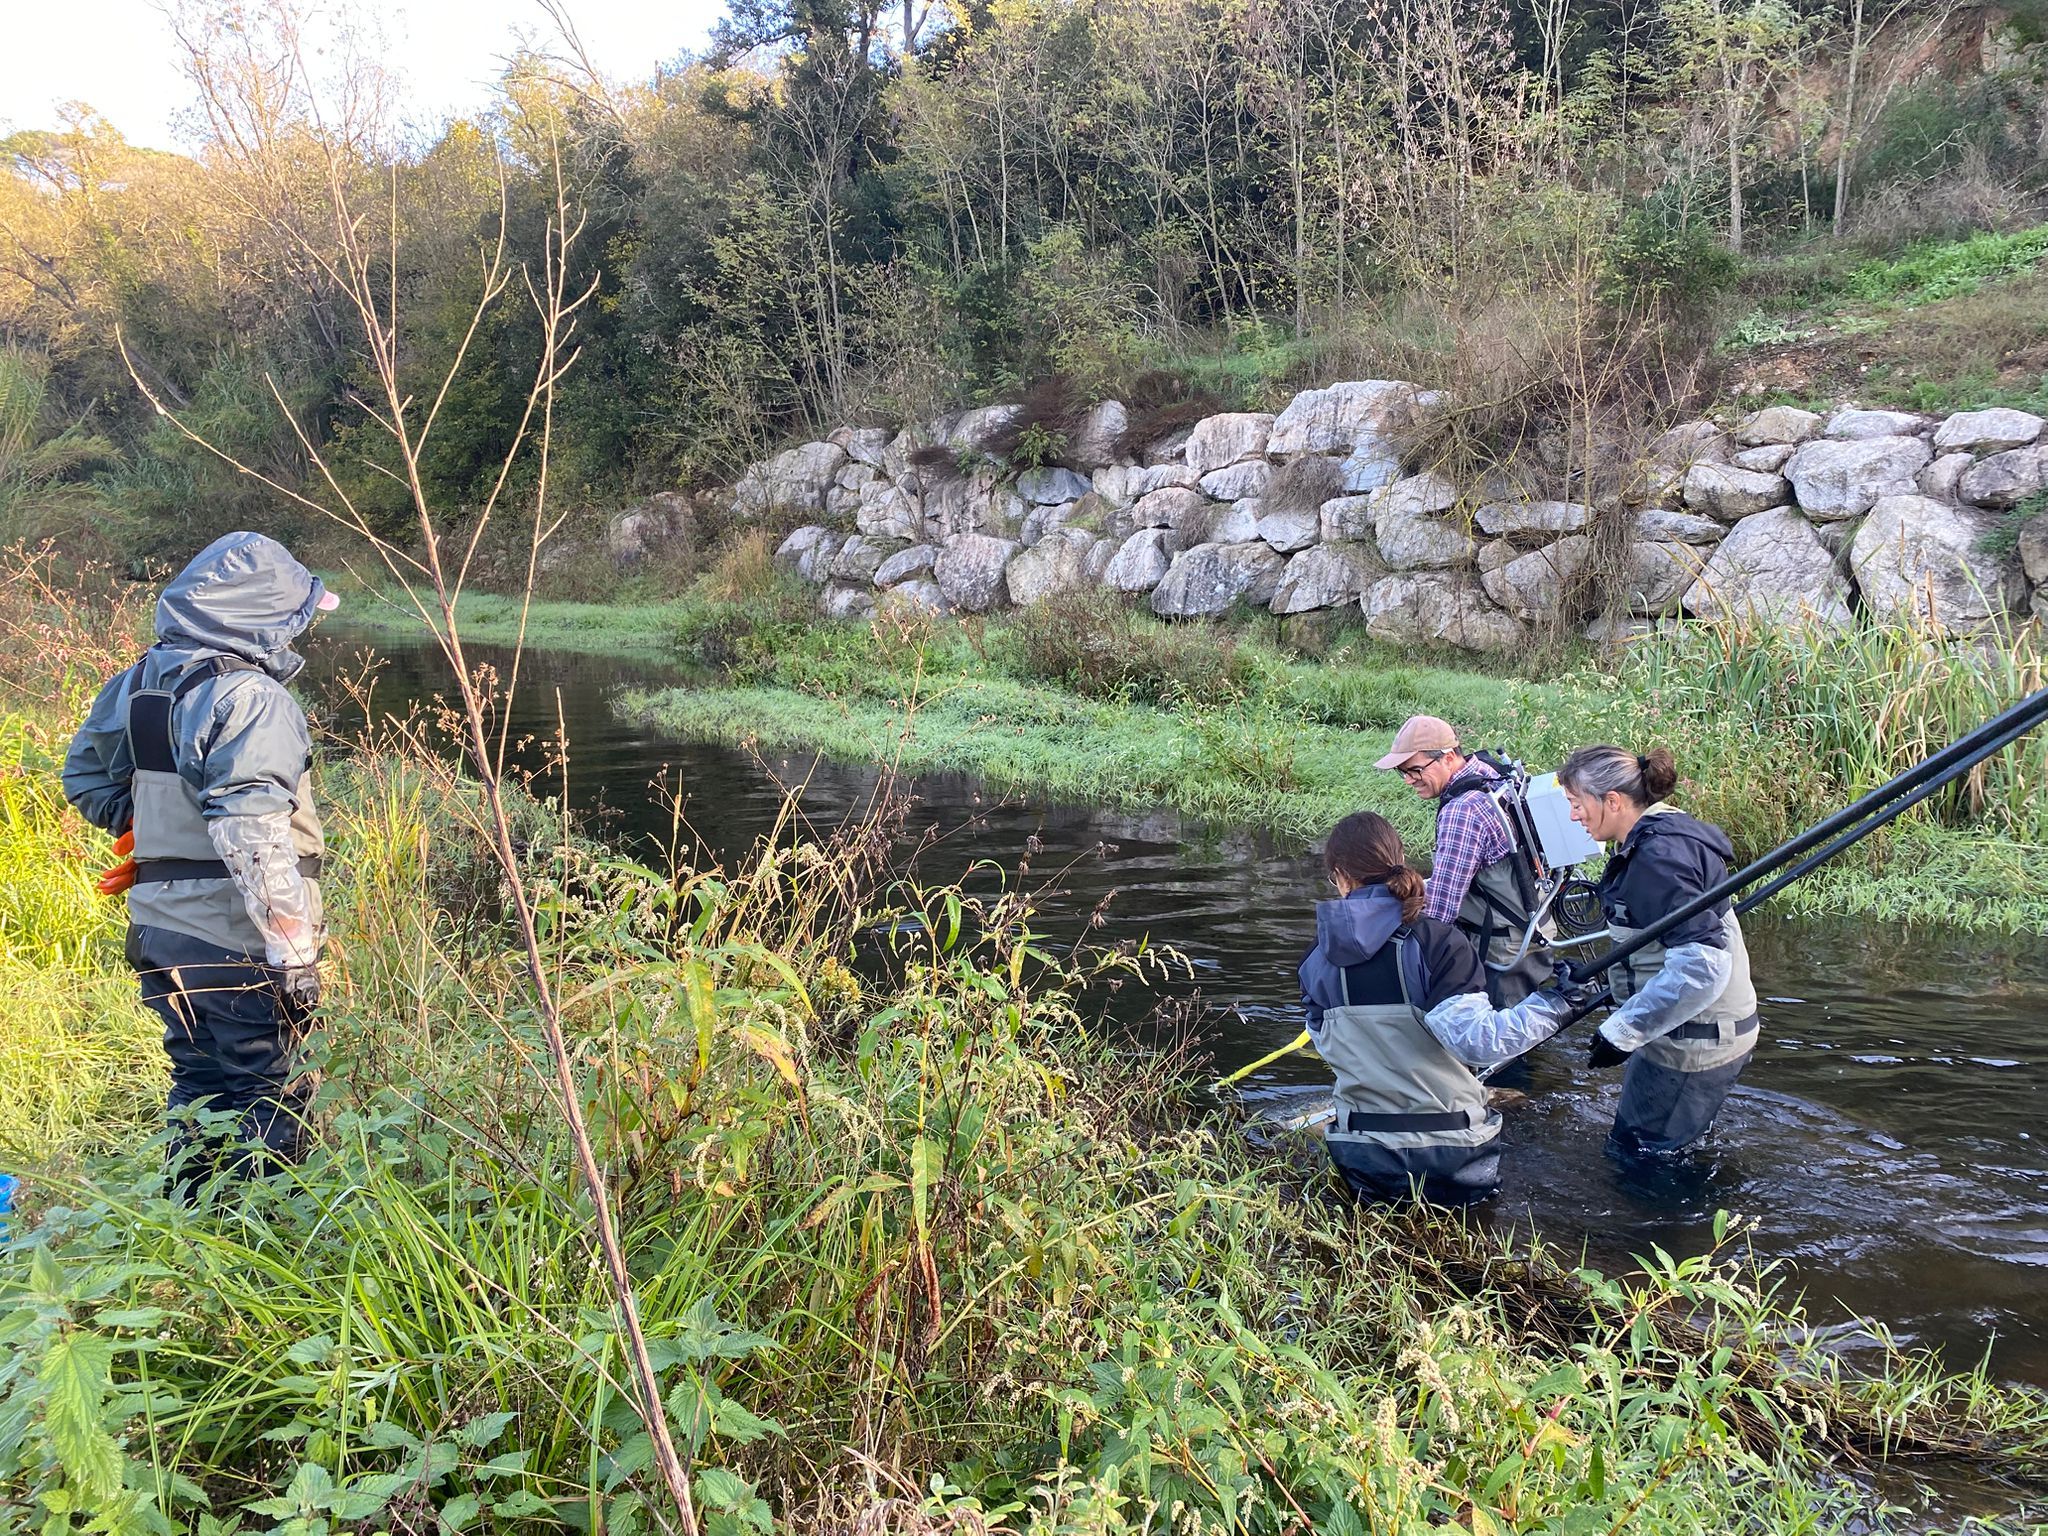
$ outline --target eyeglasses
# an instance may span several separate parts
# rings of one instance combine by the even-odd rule
[[[1441,750],[1429,754],[1425,762],[1419,765],[1412,764],[1400,766],[1397,771],[1406,780],[1413,782],[1420,778],[1445,755]]]

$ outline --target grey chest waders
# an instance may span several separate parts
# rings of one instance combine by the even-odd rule
[[[1680,1072],[1699,1073],[1723,1066],[1747,1055],[1757,1043],[1759,1024],[1758,1003],[1741,926],[1731,909],[1721,917],[1723,940],[1733,963],[1729,979],[1719,996],[1692,1019],[1639,1048],[1637,1054],[1650,1063]],[[1607,975],[1617,1007],[1649,983],[1663,966],[1666,946],[1655,939],[1614,965]],[[1617,946],[1645,931],[1612,920],[1608,929]]]
[[[1491,1192],[1498,1173],[1494,1144],[1502,1129],[1499,1115],[1488,1107],[1487,1088],[1429,1032],[1413,999],[1422,989],[1415,945],[1405,927],[1388,941],[1399,946],[1397,967],[1403,996],[1400,1003],[1352,1003],[1348,973],[1344,973],[1345,1005],[1325,1011],[1317,1036],[1318,1050],[1335,1074],[1334,1115],[1326,1136],[1332,1159],[1356,1187],[1381,1198],[1399,1198],[1416,1181],[1430,1198],[1467,1198]]]
[[[133,687],[127,701],[127,736],[132,759],[136,880],[128,895],[131,923],[162,928],[261,959],[265,952],[264,938],[249,915],[243,897],[209,837],[199,792],[178,773],[174,714],[180,702],[200,684],[227,673],[262,670],[248,662],[218,656],[194,665],[173,689]],[[291,830],[316,917],[319,911],[318,880],[324,840],[313,799],[309,764],[298,782]]]

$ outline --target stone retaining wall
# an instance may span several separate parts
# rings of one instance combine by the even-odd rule
[[[981,450],[1018,408],[985,407],[905,430],[845,429],[752,466],[729,493],[740,513],[793,512],[809,520],[779,546],[776,562],[818,586],[825,614],[855,617],[893,606],[976,614],[1088,586],[1146,595],[1162,617],[1215,617],[1244,603],[1288,615],[1357,604],[1372,634],[1393,641],[1440,641],[1482,652],[1514,649],[1541,627],[1596,624],[1579,574],[1596,549],[1589,506],[1521,493],[1504,472],[1465,486],[1407,461],[1408,441],[1437,398],[1401,381],[1350,381],[1302,392],[1280,412],[1216,414],[1124,458],[1125,408],[1113,401],[1093,407],[1055,465],[1007,474]],[[1889,617],[1917,611],[1959,631],[2048,605],[2048,517],[2028,526],[2014,554],[1987,553],[1984,542],[2008,509],[2048,487],[2048,445],[2040,416],[2001,408],[1935,418],[1848,406],[1827,415],[1774,406],[1727,425],[1701,419],[1670,430],[1653,444],[1628,504],[1607,509],[1609,547],[1625,551],[1629,604],[1640,623],[1681,613],[1846,625],[1859,610]],[[642,508],[613,521],[613,547],[654,536],[661,513]]]

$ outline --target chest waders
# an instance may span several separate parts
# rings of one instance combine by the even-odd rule
[[[1356,1193],[1376,1200],[1407,1200],[1418,1187],[1424,1198],[1440,1203],[1462,1203],[1491,1194],[1498,1182],[1499,1115],[1488,1107],[1487,1088],[1429,1032],[1413,999],[1422,991],[1418,948],[1405,927],[1395,934],[1402,1001],[1395,1003],[1352,1003],[1349,976],[1343,972],[1344,1005],[1324,1011],[1316,1047],[1335,1075],[1334,1118],[1325,1136],[1332,1159]]]
[[[244,899],[209,838],[198,791],[178,773],[173,717],[176,706],[201,683],[229,673],[261,671],[254,664],[221,657],[197,664],[171,689],[133,687],[127,702],[127,736],[132,759],[136,880],[128,895],[130,923],[170,930],[261,961],[265,954],[264,938],[249,915]],[[316,923],[320,915],[318,880],[324,843],[321,823],[314,808],[309,764],[300,774],[290,828]]]
[[[1759,1032],[1758,1002],[1741,925],[1731,908],[1720,917],[1725,948],[1731,959],[1731,972],[1720,994],[1689,1020],[1638,1048],[1628,1060],[1611,1137],[1623,1149],[1657,1153],[1676,1152],[1705,1135],[1754,1050]],[[1618,1005],[1646,986],[1663,966],[1666,946],[1654,940],[1607,971],[1607,979]],[[1610,914],[1609,931],[1618,946],[1643,931]]]
[[[1516,958],[1537,903],[1537,892],[1513,825],[1480,780],[1458,785],[1439,800],[1440,809],[1463,795],[1478,793],[1506,826],[1513,849],[1508,856],[1478,869],[1456,915],[1455,926],[1469,939],[1482,960],[1490,1002],[1498,1009],[1510,1008],[1552,981],[1553,968],[1543,932],[1531,936],[1527,952]]]

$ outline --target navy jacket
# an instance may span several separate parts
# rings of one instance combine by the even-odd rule
[[[1319,1028],[1324,1010],[1344,1005],[1346,979],[1354,1004],[1400,1003],[1399,946],[1388,942],[1401,925],[1400,904],[1382,884],[1358,888],[1346,897],[1317,903],[1317,941],[1299,965],[1302,1001],[1311,1028]],[[1413,1004],[1427,1012],[1454,995],[1484,991],[1484,976],[1478,956],[1467,939],[1450,924],[1420,916],[1408,926],[1412,939],[1409,982]]]
[[[1733,845],[1722,829],[1679,811],[1644,816],[1611,855],[1596,887],[1606,920],[1631,928],[1648,927],[1726,878]],[[1718,948],[1726,945],[1721,921],[1731,904],[1725,899],[1663,935],[1666,948],[1698,943]]]

